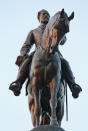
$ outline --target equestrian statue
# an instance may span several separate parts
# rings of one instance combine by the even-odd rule
[[[71,91],[74,98],[78,98],[79,94],[82,90],[80,86],[75,82],[75,78],[73,74],[70,66],[67,60],[63,58],[62,54],[60,52],[59,47],[60,45],[64,45],[66,41],[66,35],[69,31],[69,26],[70,22],[74,17],[74,13],[73,11],[69,17],[63,8],[60,12],[57,12],[50,20],[50,15],[48,11],[44,9],[42,9],[42,10],[38,12],[38,16],[37,17],[40,23],[39,27],[29,32],[25,42],[22,47],[20,51],[20,55],[17,58],[16,63],[19,67],[19,70],[18,75],[16,80],[10,84],[9,89],[13,92],[15,96],[19,96],[22,88],[23,83],[27,80],[26,89],[26,95],[28,95],[28,97],[29,109],[31,113],[32,121],[34,127],[37,127],[41,125],[52,125],[61,126],[61,121],[63,117],[64,113],[64,102],[66,91],[66,85],[68,85]],[[29,55],[30,49],[34,43],[36,47],[34,51]]]

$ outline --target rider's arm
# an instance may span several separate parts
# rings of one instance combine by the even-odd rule
[[[23,45],[20,51],[20,55],[24,57],[24,56],[28,55],[27,54],[30,50],[33,44],[34,44],[34,40],[33,31],[29,32],[29,33],[26,39],[26,40]]]
[[[20,51],[20,56],[17,57],[15,64],[19,66],[23,63],[24,60],[27,56],[28,51],[29,52],[31,48],[34,43],[34,39],[33,32],[32,30],[28,35],[25,42],[22,47]]]

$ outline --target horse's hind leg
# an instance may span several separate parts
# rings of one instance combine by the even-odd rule
[[[53,79],[50,83],[50,87],[51,97],[50,101],[51,113],[51,123],[49,124],[54,125],[58,125],[57,117],[56,114],[57,100],[57,94],[59,86],[59,83],[57,81],[57,77]]]

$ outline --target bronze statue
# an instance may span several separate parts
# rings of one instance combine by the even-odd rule
[[[10,85],[9,89],[13,91],[14,95],[18,96],[22,87],[22,85],[27,78],[28,78],[28,82],[27,87],[28,85],[28,91],[32,96],[34,98],[29,98],[29,107],[32,113],[32,118],[33,116],[32,122],[35,127],[40,124],[49,124],[50,122],[50,118],[46,113],[48,112],[51,117],[51,124],[57,124],[56,115],[60,125],[64,110],[60,116],[60,112],[56,111],[56,104],[60,109],[60,104],[59,100],[57,103],[57,99],[59,98],[59,93],[58,88],[52,88],[53,84],[58,87],[61,82],[61,80],[67,82],[72,92],[72,97],[77,98],[81,89],[81,87],[75,83],[75,80],[72,72],[70,67],[68,63],[62,56],[60,52],[57,48],[58,43],[59,44],[63,45],[65,42],[66,38],[65,34],[70,31],[69,30],[69,26],[68,24],[73,17],[74,17],[74,12],[69,18],[63,9],[62,11],[57,13],[52,17],[50,21],[49,20],[50,15],[49,15],[48,11],[44,10],[41,10],[38,14],[38,20],[39,20],[41,24],[37,29],[33,30],[29,33],[27,38],[24,44],[21,49],[21,54],[17,59],[16,63],[19,67],[20,66],[18,75],[17,80]],[[44,100],[46,103],[46,100],[40,99],[37,97],[43,96],[43,93],[46,92],[46,95],[48,90],[50,91],[48,93],[52,93],[51,94],[51,104],[47,110],[45,106],[44,108]],[[36,49],[29,57],[27,53],[30,51],[31,47],[35,42],[36,48]],[[39,122],[39,117],[41,114],[42,118],[47,117],[46,121],[42,120],[43,121]],[[44,90],[41,91],[44,92],[39,94],[40,87],[44,87]],[[50,94],[47,97],[48,104],[49,106],[50,95]],[[55,98],[53,95],[53,92],[57,94]],[[40,109],[44,110],[39,113]],[[43,68],[41,71],[41,66],[43,66]],[[37,82],[39,85],[39,87],[37,87]],[[37,89],[38,88],[38,93],[37,91],[36,93]],[[31,67],[31,63],[32,61],[32,65]],[[60,75],[59,76],[59,77],[56,76]],[[58,71],[59,68],[59,73]],[[30,73],[30,78],[29,76]],[[35,108],[34,106],[35,103]]]

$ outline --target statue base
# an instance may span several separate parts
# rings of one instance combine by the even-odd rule
[[[32,131],[66,131],[60,127],[56,126],[46,125],[42,125],[44,126],[40,126],[31,130]]]

